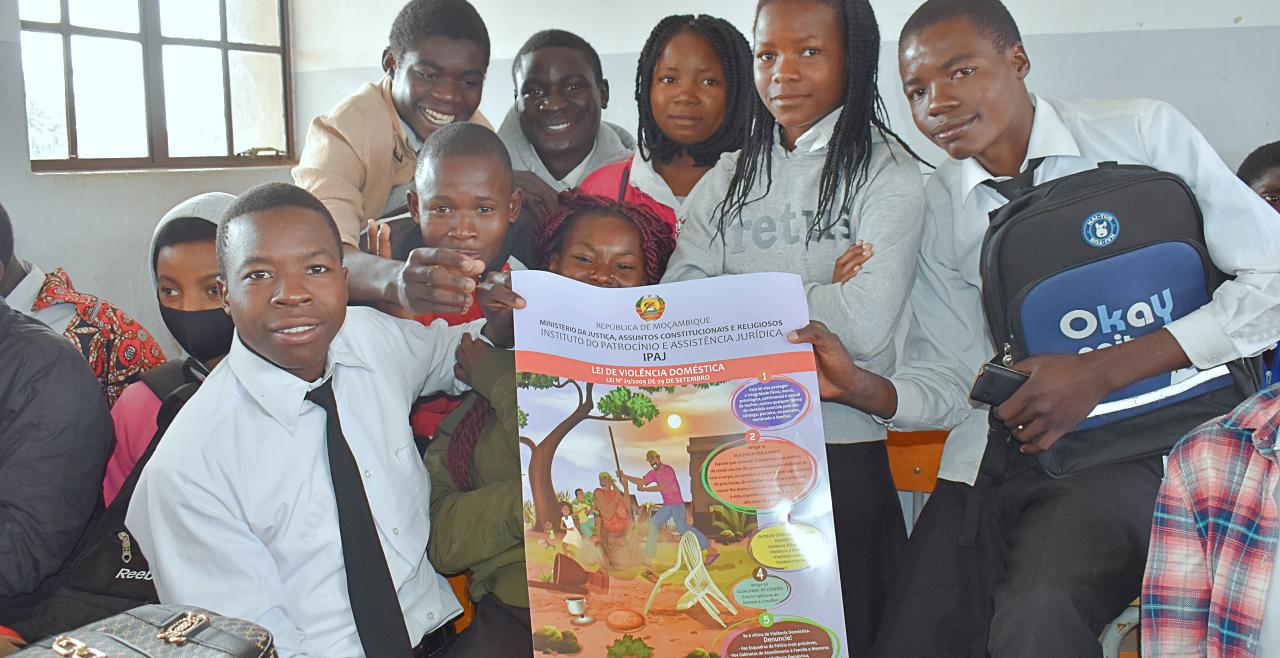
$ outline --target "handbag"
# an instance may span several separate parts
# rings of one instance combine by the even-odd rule
[[[198,608],[176,605],[154,604],[139,607],[68,632],[57,634],[35,643],[14,655],[21,658],[75,657],[79,658],[277,658],[272,636],[265,628],[247,621],[223,616]]]

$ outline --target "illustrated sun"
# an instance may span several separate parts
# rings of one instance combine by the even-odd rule
[[[681,416],[675,413],[668,415],[666,422],[668,426],[672,429],[677,429],[681,427],[683,423]]]

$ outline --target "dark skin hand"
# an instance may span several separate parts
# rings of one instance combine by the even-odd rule
[[[513,171],[513,185],[522,190],[524,195],[523,200],[524,207],[532,213],[535,223],[540,222],[555,213],[558,207],[558,193],[534,173],[527,171]]]
[[[850,280],[860,273],[862,265],[866,263],[873,255],[872,244],[859,240],[849,247],[837,260],[834,266],[832,283],[844,283]]]
[[[1030,375],[1029,379],[1003,404],[994,409],[995,416],[1009,428],[1013,438],[1023,444],[1019,451],[1031,455],[1045,452],[1060,438],[1083,421],[1106,395],[1141,379],[1187,367],[1191,362],[1170,332],[1161,330],[1118,346],[1077,355],[1043,355],[1028,358],[1013,364],[1012,368]],[[811,321],[808,325],[787,335],[790,342],[812,344],[817,364],[820,397],[825,400],[835,401],[882,418],[892,418],[897,412],[897,391],[890,380],[856,366],[836,335],[819,322]]]
[[[808,343],[812,346],[816,362],[820,397],[824,400],[838,402],[884,418],[891,417],[896,409],[896,391],[888,380],[875,374],[857,367],[838,337],[819,321],[811,320],[808,325],[788,334],[788,340],[793,343]],[[865,395],[865,391],[878,391],[881,397],[888,395],[888,399],[875,400],[875,410],[861,406],[873,401]],[[888,390],[879,390],[886,385]]]
[[[454,370],[455,377],[469,386],[472,386],[471,372],[473,367],[483,359],[487,354],[496,348],[480,340],[475,339],[469,334],[463,334],[461,341],[456,351],[456,362]]]
[[[1134,382],[1160,373],[1174,371],[1191,365],[1189,359],[1172,334],[1163,329],[1117,346],[1076,355],[1044,355],[1027,358],[1012,365],[1013,369],[1029,374],[1030,378],[1005,403],[994,409],[995,417],[1003,422],[1015,439],[1023,444],[1019,451],[1031,455],[1042,453],[1083,420],[1106,395]]]
[[[352,300],[383,302],[397,305],[414,315],[430,313],[445,314],[461,313],[469,308],[471,301],[470,293],[476,289],[476,278],[484,271],[485,263],[448,249],[419,248],[412,251],[405,262],[396,261],[365,253],[355,247],[345,246],[344,263],[351,272],[349,288]]]
[[[511,278],[509,272],[491,272],[477,288],[476,298],[482,309],[487,322],[481,332],[497,347],[510,348],[514,342],[513,309],[526,307],[526,301],[511,289]]]

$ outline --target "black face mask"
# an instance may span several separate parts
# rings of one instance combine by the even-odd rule
[[[228,353],[232,343],[234,327],[232,319],[220,308],[197,311],[184,311],[160,305],[162,318],[168,329],[178,343],[189,355],[203,363]]]

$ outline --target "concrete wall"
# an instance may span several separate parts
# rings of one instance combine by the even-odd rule
[[[1280,88],[1258,75],[1280,58],[1280,3],[1270,0],[1079,0],[1069,6],[1037,0],[1007,0],[1023,30],[1034,67],[1029,86],[1040,93],[1058,96],[1152,96],[1172,102],[1197,124],[1232,167],[1255,145],[1280,138]],[[80,288],[109,298],[164,334],[150,285],[145,252],[154,223],[170,206],[195,193],[217,190],[237,193],[261,181],[288,179],[287,168],[70,174],[32,174],[29,167],[19,51],[16,1],[0,0],[0,89],[8,90],[0,98],[0,199],[15,220],[19,252],[44,267],[65,266]],[[632,101],[636,58],[650,27],[667,14],[700,12],[723,16],[749,34],[754,4],[748,0],[652,0],[640,3],[611,0],[472,0],[489,24],[494,51],[481,110],[497,124],[512,102],[511,58],[529,33],[558,26],[580,33],[600,50],[614,100],[605,118],[634,131],[637,115]],[[293,0],[295,118],[300,141],[311,118],[331,107],[361,83],[380,76],[378,63],[389,26],[403,0]],[[915,134],[897,86],[895,38],[917,0],[872,0],[886,41],[881,56],[881,82],[893,125],[928,157],[938,160],[940,154]]]

